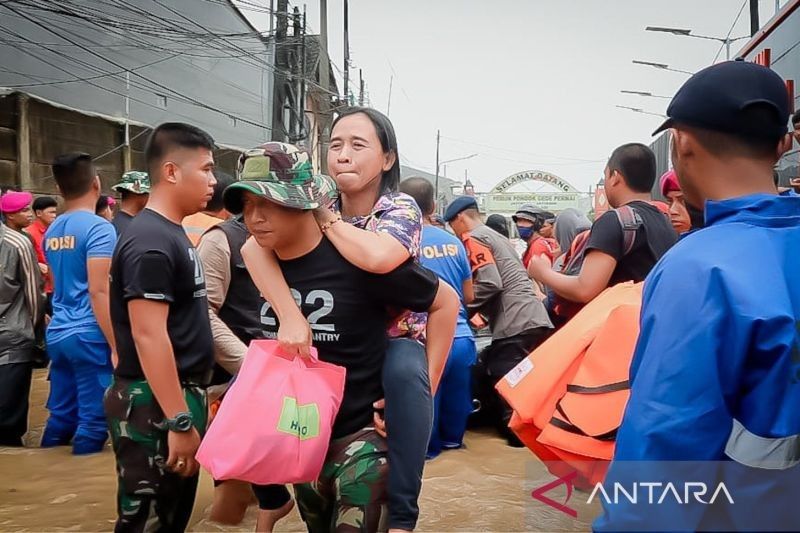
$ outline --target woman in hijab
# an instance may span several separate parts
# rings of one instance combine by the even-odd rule
[[[591,223],[585,215],[575,208],[568,208],[560,213],[556,216],[554,233],[562,254],[556,260],[553,268],[560,271],[566,262],[565,260],[569,254],[574,240],[581,233],[591,228]]]
[[[687,232],[694,226],[702,227],[701,216],[694,225],[690,212],[686,203],[676,174],[673,169],[663,174],[660,180],[660,187],[662,195],[668,200],[669,206],[669,216],[671,224],[678,234],[682,234]]]

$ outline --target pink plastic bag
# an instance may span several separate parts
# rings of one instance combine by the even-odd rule
[[[329,445],[333,424],[343,397],[345,378],[345,368],[317,360],[316,350],[312,349],[312,358],[307,359],[286,354],[279,349],[277,340],[256,340],[251,343],[241,370],[226,395],[214,420],[203,439],[196,458],[217,480],[234,479],[260,484],[283,484],[310,482],[318,479]]]

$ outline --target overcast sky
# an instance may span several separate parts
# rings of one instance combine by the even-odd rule
[[[649,25],[690,29],[697,34],[725,37],[742,9],[730,37],[749,35],[749,9],[743,0],[496,0],[490,3],[471,0],[350,0],[349,5],[352,91],[358,91],[358,69],[362,68],[372,106],[387,112],[390,78],[394,74],[390,114],[397,132],[402,163],[432,172],[435,168],[436,130],[441,129],[441,161],[478,153],[478,157],[447,165],[447,177],[463,180],[465,169],[479,191],[486,191],[509,175],[522,170],[546,170],[563,177],[584,191],[600,179],[608,154],[624,142],[650,142],[650,135],[662,119],[614,107],[624,105],[664,114],[669,100],[620,94],[624,88],[671,97],[688,76],[632,64],[633,59],[665,63],[674,68],[694,72],[712,63],[722,43],[643,31]],[[328,0],[329,51],[337,70],[343,67],[343,0]],[[319,0],[307,2],[309,32],[319,32]],[[760,0],[761,24],[774,15],[775,0]],[[269,16],[244,10],[258,29],[269,30]],[[748,41],[742,40],[732,44],[732,56]],[[304,7],[301,0],[292,0],[290,6]],[[726,56],[722,49],[718,61]]]

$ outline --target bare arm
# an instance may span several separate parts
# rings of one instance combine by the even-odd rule
[[[440,281],[436,296],[428,312],[426,350],[430,382],[433,396],[436,392],[442,376],[453,341],[460,304],[457,293],[446,283]]]
[[[203,265],[205,276],[208,303],[209,307],[208,311],[214,342],[215,361],[230,374],[237,374],[243,362],[247,347],[230,329],[221,319],[218,314],[227,296],[232,274],[231,269],[231,253],[227,239],[222,231],[214,230],[203,235],[200,240],[197,249],[198,256]]]
[[[246,242],[241,251],[245,263],[254,283],[265,299],[269,301],[279,321],[278,341],[282,349],[305,356],[309,356],[312,337],[310,328],[293,297],[280,269],[273,251],[262,247],[251,237]]]
[[[166,325],[169,311],[169,303],[140,299],[135,299],[128,303],[132,334],[143,372],[159,406],[166,418],[173,418],[179,413],[190,412],[187,405],[179,379],[173,350],[168,334]],[[200,443],[199,433],[195,427],[188,432],[177,433],[172,431],[168,432],[168,457],[166,465],[182,476],[193,476],[200,469],[194,458]]]
[[[395,238],[387,233],[377,233],[361,229],[342,221],[338,221],[329,227],[326,232],[327,237],[347,261],[365,271],[380,274],[384,274],[390,272],[404,263],[410,256],[409,251]],[[314,211],[320,226],[338,219],[337,215],[326,209],[319,209]]]
[[[88,289],[91,307],[100,328],[108,343],[111,348],[112,356],[112,362],[115,367],[117,363],[115,339],[110,314],[110,304],[109,275],[111,264],[111,258],[89,257],[87,261]]]
[[[462,287],[464,298],[464,303],[465,305],[469,304],[473,302],[475,297],[474,288],[472,279],[468,279],[463,282]]]
[[[549,259],[538,257],[532,257],[528,270],[531,276],[538,281],[549,287],[558,295],[568,300],[581,303],[587,303],[600,294],[608,285],[617,263],[616,259],[606,253],[596,250],[592,250],[587,253],[579,275],[574,277],[555,272],[551,269]]]

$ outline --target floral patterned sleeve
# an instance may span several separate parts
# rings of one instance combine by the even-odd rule
[[[382,196],[381,209],[375,215],[374,222],[369,229],[376,232],[388,233],[399,241],[408,251],[411,256],[415,258],[419,256],[422,228],[422,214],[414,199],[405,194],[398,193]]]

